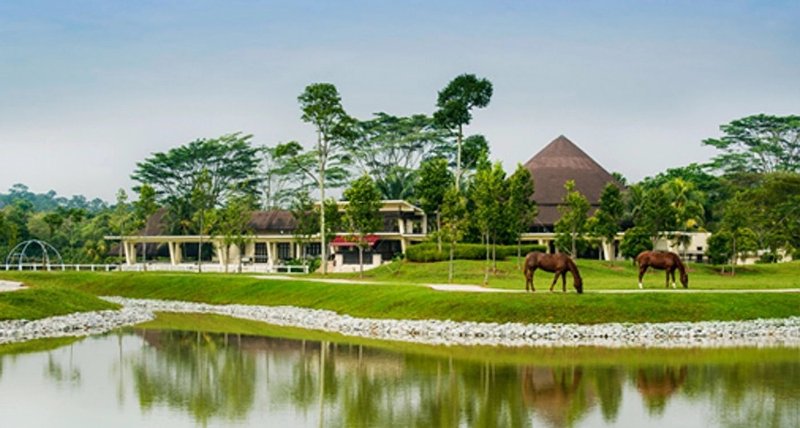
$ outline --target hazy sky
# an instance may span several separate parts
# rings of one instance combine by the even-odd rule
[[[259,145],[296,139],[310,146],[314,129],[300,120],[297,96],[312,82],[334,82],[348,112],[363,119],[380,110],[397,115],[434,112],[437,91],[458,74],[470,72],[492,80],[495,94],[488,108],[476,112],[467,133],[483,133],[489,139],[493,156],[510,169],[524,162],[560,133],[566,135],[610,171],[618,171],[635,181],[668,168],[707,160],[715,151],[700,145],[702,139],[719,135],[719,125],[753,113],[800,114],[800,1],[571,1],[567,2],[455,1],[286,1],[70,1],[0,0],[0,192],[21,181],[38,193],[53,189],[66,196],[77,193],[112,200],[117,189],[133,185],[129,177],[137,161],[200,137],[211,137],[235,131],[251,132]]]

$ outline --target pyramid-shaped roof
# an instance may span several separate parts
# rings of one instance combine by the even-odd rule
[[[563,186],[567,180],[574,180],[576,187],[588,200],[591,205],[595,207],[599,205],[600,196],[604,187],[610,182],[619,185],[612,175],[581,149],[566,137],[562,135],[555,139],[530,159],[524,165],[532,174],[535,185],[535,191],[534,198],[541,209],[536,223],[551,225],[561,217],[556,208],[562,201],[566,192]]]

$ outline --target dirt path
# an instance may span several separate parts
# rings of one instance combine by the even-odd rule
[[[659,288],[643,289],[633,288],[631,289],[601,290],[587,290],[586,293],[609,294],[663,293],[702,293],[725,294],[760,293],[800,293],[800,289],[796,288],[780,289],[711,289],[707,290],[701,289],[673,289]],[[462,284],[408,283],[407,285],[415,285],[427,287],[438,291],[453,292],[507,293],[525,293],[524,289],[504,289],[484,287],[476,285]],[[335,284],[358,284],[381,285],[394,285],[384,282],[342,279],[304,278],[290,276],[272,275],[263,275],[256,278],[271,280],[296,280]],[[537,293],[548,293],[547,289],[537,291]]]

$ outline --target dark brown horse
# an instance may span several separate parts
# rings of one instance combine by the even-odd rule
[[[642,251],[636,258],[636,262],[639,267],[639,288],[642,289],[642,278],[649,267],[666,271],[666,286],[668,289],[670,276],[672,277],[672,287],[676,289],[675,278],[675,270],[680,270],[680,280],[684,288],[688,288],[688,276],[686,269],[679,256],[671,252],[659,251]]]
[[[562,290],[566,293],[566,272],[569,271],[573,277],[573,285],[578,293],[583,293],[582,280],[577,267],[570,257],[564,254],[550,254],[539,252],[532,252],[526,255],[524,266],[524,272],[526,279],[526,291],[535,291],[533,280],[534,274],[537,269],[541,269],[548,272],[554,272],[555,276],[549,290],[552,291],[560,275],[562,280]]]

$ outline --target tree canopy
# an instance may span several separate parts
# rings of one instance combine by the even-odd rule
[[[781,171],[788,172],[800,172],[800,116],[791,115],[787,116],[777,116],[762,114],[758,114],[738,119],[719,127],[724,135],[719,138],[711,138],[703,140],[703,144],[719,149],[723,152],[713,158],[710,166],[727,174],[754,172],[759,173],[768,173]]]

